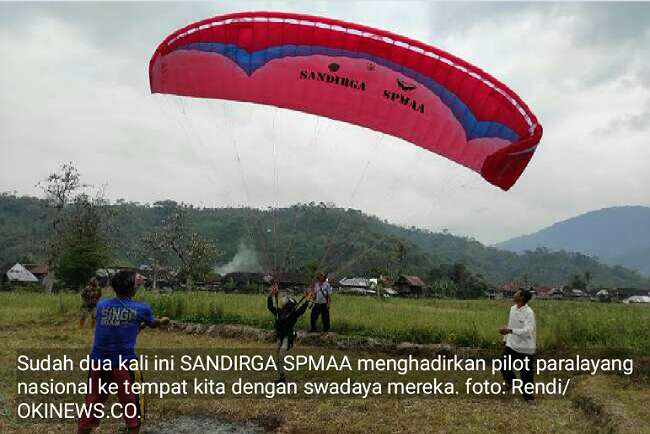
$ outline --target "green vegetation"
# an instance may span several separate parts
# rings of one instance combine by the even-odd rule
[[[406,274],[415,274],[427,279],[431,273],[443,267],[461,263],[472,273],[493,285],[526,278],[532,284],[560,286],[568,283],[572,276],[590,274],[590,287],[650,287],[650,281],[631,270],[618,266],[606,266],[587,256],[575,253],[551,252],[541,249],[519,255],[483,245],[477,241],[444,233],[436,233],[393,225],[357,210],[334,208],[325,204],[311,203],[275,210],[262,210],[246,208],[190,209],[193,227],[201,236],[217,245],[223,262],[229,262],[243,242],[256,252],[262,269],[290,271],[305,270],[318,266],[343,276],[366,274],[394,274],[399,270]],[[43,248],[47,239],[47,218],[46,201],[34,198],[19,197],[6,193],[0,195],[0,264],[9,261],[37,262],[45,259]],[[118,231],[113,265],[135,265],[148,261],[144,253],[138,255],[138,245],[143,236],[159,230],[178,204],[171,201],[158,202],[152,205],[118,201],[113,205],[117,210],[113,223]]]
[[[209,416],[233,422],[254,422],[279,432],[359,433],[425,432],[481,434],[518,432],[525,433],[595,433],[636,434],[650,432],[650,419],[646,410],[650,389],[640,377],[608,376],[576,377],[567,397],[540,397],[533,407],[514,396],[487,398],[479,397],[440,399],[413,397],[401,399],[365,399],[338,397],[315,400],[285,399],[207,399],[147,397],[147,416],[145,427],[155,431],[155,423],[175,421],[179,416]],[[79,330],[75,318],[79,305],[79,296],[72,293],[50,295],[42,293],[17,291],[0,293],[0,337],[4,351],[0,352],[0,432],[20,434],[51,433],[60,434],[74,432],[74,421],[34,423],[15,420],[16,353],[27,348],[89,349],[92,341],[91,328]],[[465,322],[475,323],[479,334],[490,340],[493,327],[505,321],[507,302],[427,300],[390,300],[386,302],[362,297],[336,297],[333,311],[335,327],[346,325],[348,332],[363,332],[372,335],[376,326],[385,321],[387,326],[382,333],[390,334],[400,330],[423,330],[435,324],[456,327],[449,333],[459,337]],[[563,330],[568,339],[581,339],[604,333],[608,345],[631,345],[625,354],[630,356],[636,339],[646,357],[649,350],[641,341],[647,334],[640,328],[649,321],[650,309],[610,304],[559,302],[534,302],[544,342],[549,342],[545,330],[564,318],[575,331]],[[199,293],[163,295],[145,293],[138,296],[152,304],[159,313],[173,313],[179,318],[219,321],[228,318],[261,325],[270,325],[262,296]],[[230,348],[259,349],[260,342],[250,343],[208,336],[146,329],[138,338],[138,348],[172,350]],[[105,434],[119,432],[120,420],[107,420],[96,433]],[[344,316],[355,313],[364,317],[344,320]],[[512,417],[524,412],[525,418]]]
[[[502,344],[496,330],[507,322],[507,314],[511,303],[506,301],[417,299],[397,299],[383,300],[372,297],[338,296],[332,307],[333,332],[361,335],[386,339],[397,342],[404,341],[419,343],[442,343],[481,348],[498,348]],[[647,338],[647,326],[650,322],[650,310],[645,306],[562,301],[534,301],[531,305],[535,309],[538,320],[538,345],[541,352],[560,349],[624,351],[650,355],[650,342]],[[272,319],[266,310],[263,296],[214,293],[203,293],[162,295],[143,293],[139,297],[150,303],[157,313],[191,321],[211,323],[236,323],[271,328]],[[307,320],[304,316],[298,326],[304,330],[307,328]]]
[[[268,399],[193,399],[188,397],[159,399],[147,395],[147,412],[144,428],[149,432],[156,432],[156,423],[176,421],[179,416],[216,418],[211,427],[219,427],[219,419],[234,422],[252,422],[268,427],[268,432],[283,432],[354,433],[367,432],[387,434],[397,432],[412,433],[421,432],[483,434],[500,432],[581,434],[587,432],[595,432],[596,425],[569,399],[539,399],[535,407],[528,406],[516,397],[496,399],[457,398],[443,399],[418,398],[398,399],[361,399],[341,397],[323,398],[317,401],[286,398]],[[56,319],[39,317],[23,322],[29,315],[17,312],[16,322],[0,326],[0,338],[4,348],[0,355],[0,433],[35,434],[39,433],[68,434],[75,431],[74,421],[62,422],[45,422],[17,421],[15,416],[16,376],[16,352],[28,348],[89,349],[92,342],[92,332],[88,329],[80,331],[70,314]],[[259,343],[244,343],[231,339],[227,340],[203,335],[191,335],[153,330],[144,330],[138,338],[138,348],[174,350],[228,348],[259,349]],[[103,421],[96,434],[113,434],[120,431],[122,421],[117,419]],[[13,295],[11,301],[19,303],[13,310],[31,310],[27,296],[22,302]],[[648,426],[642,419],[635,422],[636,431],[624,431],[637,434]],[[40,305],[44,301],[55,304],[56,297],[43,296],[35,302]],[[513,414],[526,411],[526,418],[513,418]],[[7,321],[4,308],[0,316],[0,321]],[[199,432],[190,427],[184,427],[184,432]]]
[[[397,299],[381,300],[371,297],[336,296],[332,309],[332,331],[344,334],[369,336],[397,342],[404,341],[419,343],[446,343],[461,346],[491,349],[499,348],[501,344],[496,330],[507,321],[509,301],[416,299]],[[535,310],[538,323],[538,347],[541,353],[560,350],[585,351],[601,354],[616,353],[650,355],[650,342],[647,338],[647,326],[650,322],[650,310],[645,306],[562,301],[533,301],[531,305]],[[150,304],[158,316],[166,315],[174,319],[194,322],[242,324],[272,329],[272,317],[266,310],[264,296],[198,292],[190,293],[156,294],[144,291],[136,297]],[[77,311],[80,302],[78,295],[70,293],[55,295],[16,292],[0,294],[0,324],[59,317]],[[298,325],[298,329],[307,330],[306,315]]]

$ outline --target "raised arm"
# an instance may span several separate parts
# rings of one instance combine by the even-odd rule
[[[314,293],[309,290],[305,291],[303,299],[304,299],[303,303],[294,311],[294,316],[296,320],[301,316],[303,315],[310,305],[314,298]]]
[[[270,294],[267,298],[267,308],[273,315],[277,315],[277,308],[274,306],[273,301],[273,294]]]
[[[298,318],[303,315],[309,306],[311,304],[307,301],[306,301],[302,303],[294,313],[297,319]]]

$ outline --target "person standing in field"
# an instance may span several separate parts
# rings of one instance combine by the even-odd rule
[[[316,276],[316,280],[311,289],[313,296],[314,304],[312,308],[310,322],[310,332],[317,332],[317,325],[318,317],[322,315],[323,331],[328,332],[330,328],[330,309],[331,295],[333,291],[331,285],[326,280],[325,275],[320,271]]]
[[[86,319],[90,316],[92,326],[94,329],[96,320],[96,306],[102,295],[102,290],[94,276],[80,292],[81,299],[81,303],[79,324],[79,328],[83,329]]]
[[[116,298],[103,300],[97,304],[97,320],[93,345],[91,354],[92,366],[88,374],[90,390],[84,401],[88,410],[79,421],[77,434],[88,434],[99,425],[103,408],[105,418],[111,412],[104,405],[109,396],[100,390],[100,384],[117,383],[117,396],[129,434],[137,434],[144,416],[143,396],[133,393],[131,384],[142,381],[141,371],[120,365],[137,359],[135,348],[137,336],[142,327],[147,326],[154,328],[169,323],[169,318],[154,319],[152,311],[149,305],[131,300],[136,291],[136,272],[124,270],[117,273],[111,279],[111,285],[116,295]]]
[[[521,381],[523,385],[523,398],[527,401],[534,401],[534,396],[525,389],[531,388],[534,383],[534,377],[533,372],[536,347],[536,322],[534,313],[528,304],[532,296],[531,292],[520,287],[513,295],[514,304],[510,309],[508,325],[499,329],[499,333],[504,337],[503,366],[501,373],[508,389],[512,389],[515,378],[515,374],[512,368],[512,362],[516,360],[524,361],[524,365],[520,372]]]
[[[267,308],[275,317],[275,322],[274,326],[276,334],[277,350],[278,382],[285,382],[284,361],[286,355],[293,345],[296,335],[294,328],[296,323],[299,319],[306,311],[312,298],[311,292],[306,292],[304,297],[299,304],[292,297],[284,297],[281,306],[278,300],[278,286],[277,281],[273,281],[270,294],[267,298]],[[278,306],[274,306],[273,299],[274,297]]]

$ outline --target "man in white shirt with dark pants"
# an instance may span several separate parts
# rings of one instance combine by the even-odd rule
[[[501,372],[508,388],[512,388],[516,376],[511,366],[516,359],[525,363],[520,370],[521,383],[523,383],[522,394],[524,399],[528,401],[534,401],[532,393],[527,393],[526,388],[533,388],[529,385],[534,383],[534,359],[536,348],[536,324],[534,312],[527,304],[532,297],[531,292],[520,287],[513,296],[514,305],[510,309],[508,325],[499,330],[500,334],[504,336],[505,347],[503,353],[504,365]]]
[[[329,330],[330,326],[330,315],[329,308],[331,299],[332,289],[331,285],[327,281],[324,273],[320,272],[316,275],[316,280],[311,289],[313,296],[314,303],[312,307],[310,322],[310,332],[317,332],[316,324],[319,316],[322,316],[323,330],[326,334]]]

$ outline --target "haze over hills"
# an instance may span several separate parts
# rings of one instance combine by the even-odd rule
[[[650,288],[650,280],[625,267],[604,265],[581,253],[556,252],[540,249],[519,254],[484,245],[473,239],[448,234],[398,226],[357,210],[337,208],[323,204],[299,204],[288,208],[265,210],[246,208],[191,208],[190,215],[195,230],[215,243],[222,255],[216,266],[224,272],[237,271],[251,271],[259,266],[259,271],[290,271],[308,268],[311,263],[342,276],[389,274],[398,272],[419,275],[427,281],[439,266],[463,263],[469,271],[482,275],[492,286],[514,281],[553,286],[560,286],[568,283],[574,275],[588,272],[592,277],[592,286]],[[47,237],[47,210],[45,201],[37,198],[0,193],[0,264],[13,261],[32,262],[43,261]],[[158,202],[152,205],[119,201],[113,206],[118,208],[116,226],[120,228],[119,239],[121,247],[112,252],[112,265],[138,265],[147,259],[129,255],[143,235],[157,229],[177,203],[170,201]]]
[[[622,206],[603,209],[586,213],[554,224],[535,233],[518,237],[496,244],[496,247],[518,253],[543,247],[553,250],[573,251],[596,257],[603,263],[613,265],[621,265],[638,271],[645,276],[650,276],[650,208],[641,206]]]

